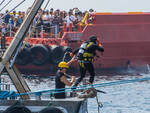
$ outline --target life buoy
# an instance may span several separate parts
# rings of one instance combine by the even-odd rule
[[[49,52],[47,48],[43,45],[35,45],[32,47],[31,48],[30,52],[31,50],[32,63],[35,65],[41,65],[45,64],[48,60],[49,56]]]
[[[30,49],[25,47],[26,48],[24,48],[18,53],[15,63],[19,65],[27,65],[30,61]]]
[[[3,113],[31,113],[31,111],[29,109],[22,105],[18,105],[14,106],[11,106],[4,111]]]
[[[62,61],[64,53],[63,51],[63,47],[62,46],[52,45],[51,48],[51,53],[52,51],[51,58],[51,63],[56,64],[57,64],[61,61]]]
[[[66,109],[62,107],[48,107],[43,109],[38,113],[68,113]]]

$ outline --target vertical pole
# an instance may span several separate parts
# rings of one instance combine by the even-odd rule
[[[72,32],[72,23],[69,23],[69,32]]]
[[[50,33],[50,37],[53,38],[53,27],[52,25]]]
[[[43,38],[43,25],[41,25],[41,38]]]
[[[55,25],[55,38],[57,38],[57,25]]]
[[[10,30],[10,37],[12,37],[12,26],[13,25],[9,24]]]
[[[1,47],[2,51],[0,52],[3,52],[3,49],[6,49],[6,42],[5,35],[6,34],[2,33],[1,40]]]
[[[80,23],[78,23],[78,32],[81,32],[82,31]]]
[[[64,25],[63,31],[66,32],[67,30],[67,26],[65,22]]]

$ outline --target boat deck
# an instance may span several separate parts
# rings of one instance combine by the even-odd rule
[[[76,97],[72,97],[74,98],[59,99],[45,100],[0,100],[0,113],[1,113],[6,110],[9,106],[13,105],[18,102],[19,102],[19,105],[23,105],[27,107],[31,112],[32,110],[32,113],[34,113],[38,112],[47,107],[51,106],[58,107],[63,110],[65,110],[69,113],[85,113],[87,109],[87,99],[80,99]]]

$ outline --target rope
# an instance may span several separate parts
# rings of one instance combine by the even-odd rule
[[[66,88],[56,89],[46,90],[34,92],[20,93],[21,94],[18,93],[12,96],[15,97],[25,95],[29,95],[36,94],[34,95],[45,93],[51,92],[49,93],[52,94],[64,92],[69,92],[76,91],[85,90],[90,88],[94,88],[101,87],[110,86],[124,84],[138,82],[149,80],[150,80],[150,77],[145,77],[147,78],[138,78],[140,79],[136,78],[138,79],[126,80],[117,81],[113,82],[104,83],[89,85],[83,85],[79,87],[75,87],[78,89]],[[61,91],[63,89],[66,91]]]
[[[112,82],[104,83],[89,85],[83,85],[79,87],[75,87],[78,89],[65,88],[59,89],[46,90],[42,91],[34,92],[20,93],[19,95],[19,93],[12,96],[17,96],[28,95],[40,93],[43,94],[41,93],[46,93],[50,92],[50,94],[61,93],[62,92],[66,92],[79,91],[84,89],[85,91],[85,89],[94,88],[101,87],[110,86],[124,84],[138,82],[149,80],[150,80],[150,77],[146,77],[144,78],[140,78],[129,80],[124,80]],[[63,89],[65,89],[65,91],[60,91]]]
[[[0,9],[0,13],[9,3],[13,0],[9,0],[7,3],[8,4],[6,4]]]
[[[0,4],[1,6],[5,0],[3,0]]]
[[[124,80],[113,82],[104,83],[98,84],[96,84],[92,85],[96,88],[97,87],[101,87],[110,86],[117,85],[130,83],[139,82],[143,81],[150,80],[150,77],[146,77],[144,78],[140,78],[128,80]]]
[[[26,1],[24,0],[22,1],[12,9],[7,13],[3,15],[0,19],[3,19],[4,17],[5,16],[14,10],[24,2]],[[6,4],[8,4],[13,0],[11,0]],[[1,11],[3,8],[0,10]]]
[[[96,94],[96,99],[98,107],[98,113],[100,113],[100,108],[104,107],[103,106],[103,104],[98,100],[98,96]]]
[[[44,10],[45,10],[51,0],[48,0],[44,8]]]

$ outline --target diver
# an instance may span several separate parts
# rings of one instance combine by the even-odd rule
[[[58,92],[54,94],[54,97],[58,99],[61,99],[66,98],[65,88],[66,84],[67,86],[71,86],[75,80],[75,76],[71,76],[67,74],[66,73],[67,69],[68,69],[70,64],[74,61],[74,58],[72,58],[68,63],[64,61],[60,62],[58,65],[59,68],[56,74],[55,81],[55,91]],[[68,80],[67,79],[68,75],[71,79],[70,81]],[[61,93],[58,93],[59,92]]]
[[[93,64],[94,57],[98,55],[96,55],[96,50],[97,50],[103,53],[104,52],[104,48],[103,47],[97,39],[97,36],[93,35],[89,38],[89,41],[83,42],[80,47],[73,51],[73,55],[77,54],[76,55],[79,63],[80,72],[80,76],[75,83],[72,88],[73,89],[77,88],[76,87],[83,79],[85,76],[87,70],[90,74],[89,82],[92,84],[94,80],[95,74],[95,72]]]

